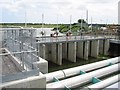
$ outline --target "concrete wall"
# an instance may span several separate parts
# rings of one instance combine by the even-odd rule
[[[41,73],[40,76],[35,76],[29,77],[25,79],[18,80],[5,83],[2,83],[2,85],[0,85],[0,90],[3,88],[43,88],[41,89],[46,88],[46,80],[45,75],[44,77]]]
[[[40,58],[39,56],[39,61],[32,63],[39,68],[40,72],[44,74],[47,73],[48,73],[48,61],[43,59],[44,58]]]
[[[21,71],[23,70],[23,67],[19,64],[21,63],[20,60],[11,54],[8,55],[8,56],[13,62],[17,68]],[[10,53],[10,51],[5,48],[3,49],[6,53]]]

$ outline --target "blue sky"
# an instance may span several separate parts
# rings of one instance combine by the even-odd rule
[[[44,22],[47,23],[57,23],[57,16],[58,18],[58,23],[69,23],[70,21],[70,15],[72,15],[72,23],[77,21],[80,18],[86,19],[86,13],[87,9],[89,13],[89,23],[91,23],[91,17],[93,23],[117,23],[118,21],[118,1],[120,0],[0,0],[0,22],[25,22],[25,16],[26,18],[26,22],[39,23],[43,22],[42,21],[42,14],[44,14]]]

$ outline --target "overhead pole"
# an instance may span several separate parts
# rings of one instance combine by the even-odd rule
[[[86,10],[86,18],[87,30],[88,28],[88,10]]]
[[[86,21],[88,25],[88,10],[86,10]]]
[[[42,30],[43,32],[44,24],[44,14],[42,14]]]
[[[25,29],[27,26],[27,16],[26,9],[26,5],[25,7]]]
[[[71,33],[72,24],[71,26],[72,19],[72,15],[70,15],[70,31]]]
[[[57,15],[57,32],[58,30],[58,13]]]
[[[93,29],[92,18],[91,16],[91,32]]]
[[[83,22],[82,17],[81,19],[81,30],[82,32]]]

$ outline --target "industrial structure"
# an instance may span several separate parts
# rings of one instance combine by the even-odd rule
[[[23,82],[29,82],[31,81],[32,83],[41,80],[39,81],[45,82],[45,77],[41,74],[49,72],[46,70],[48,69],[47,64],[48,66],[47,61],[46,61],[39,57],[37,55],[38,52],[36,48],[36,39],[35,35],[36,30],[34,29],[30,29],[12,28],[6,29],[1,28],[0,33],[2,37],[1,44],[2,44],[0,57],[1,59],[1,74],[0,72],[1,79],[0,86],[4,85],[6,86],[7,84],[5,83],[11,84],[13,80],[14,81],[17,81],[18,79],[18,84],[20,79],[21,80],[23,79],[24,81],[22,81],[20,83],[26,86],[17,85],[14,86],[14,88],[16,87],[20,88],[19,87],[25,88],[27,86]],[[41,88],[45,86],[41,84],[40,85]],[[11,85],[7,87],[12,87],[12,85]],[[45,67],[44,68],[44,69],[41,68]],[[24,79],[28,80],[26,81]],[[30,86],[33,87],[33,85]],[[43,71],[38,71],[41,70]],[[34,88],[36,87],[35,85]],[[40,65],[41,64],[43,65]]]
[[[115,37],[102,36],[76,36],[66,37],[66,36],[55,38],[51,37],[45,38],[36,38],[36,29],[26,28],[1,28],[0,33],[2,37],[0,40],[1,41],[0,56],[1,63],[0,82],[0,89],[15,88],[34,88],[57,89],[61,88],[69,90],[72,89],[84,88],[89,89],[95,88],[97,87],[98,89],[105,88],[111,85],[120,81],[118,77],[120,73],[119,72],[119,56],[117,57],[102,61],[81,66],[69,68],[64,70],[55,71],[55,72],[48,73],[48,62],[49,60],[59,65],[62,65],[62,59],[65,58],[70,61],[74,63],[76,63],[76,57],[83,58],[84,60],[88,60],[89,56],[91,56],[97,58],[99,54],[101,54],[108,55],[109,43],[110,39],[115,39]]]
[[[43,40],[39,38],[37,38],[37,42],[39,47],[38,46],[39,52],[39,56],[47,60],[57,64],[60,65],[62,65],[62,59],[65,59],[75,63],[76,61],[76,57],[81,58],[87,60],[88,60],[90,55],[90,57],[94,57],[97,58],[99,54],[106,55],[108,55],[108,52],[107,52],[109,48],[109,40],[113,38],[116,38],[114,37],[104,37],[98,36],[100,37],[90,36],[72,36],[70,37],[65,37],[51,38],[47,38],[44,40]]]

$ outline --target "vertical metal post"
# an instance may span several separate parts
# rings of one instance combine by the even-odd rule
[[[14,30],[14,43],[15,47],[14,52],[18,51],[15,49],[19,49],[17,47],[16,41],[15,43],[16,37],[16,30]],[[13,55],[16,56],[16,54]]]
[[[72,20],[72,15],[70,15],[70,31],[71,33],[71,28],[72,28],[71,24]]]
[[[87,29],[88,31],[88,9],[86,12],[86,19]]]
[[[57,32],[58,30],[58,13],[57,15]]]
[[[15,40],[14,37],[14,30],[12,30],[12,47],[11,45],[12,49],[12,52],[14,52],[14,44]]]
[[[80,24],[81,32],[80,30],[81,34],[80,32],[81,36],[82,39],[82,17],[81,20],[81,26]]]
[[[88,24],[88,9],[86,12],[86,21]]]
[[[8,50],[8,30],[6,30],[6,38],[7,42],[6,40],[6,46]]]
[[[30,40],[30,46],[32,47],[33,45],[33,30],[30,30],[31,33],[30,38],[31,42]],[[31,53],[30,51],[31,62],[30,60],[31,64],[31,68],[33,69],[33,64],[32,66],[33,59],[32,52]],[[32,48],[31,48],[29,49],[32,51]]]
[[[93,30],[92,25],[92,16],[91,19],[91,32]]]
[[[26,7],[25,8],[25,29],[27,26],[27,18]]]
[[[21,53],[23,51],[23,30],[21,28],[19,31],[19,37],[20,45],[19,43],[20,51]],[[23,53],[20,54],[20,58],[22,63],[21,62],[22,66],[22,67],[24,71],[24,62],[23,58],[24,60]]]
[[[43,33],[44,23],[44,14],[42,14],[42,31]]]

